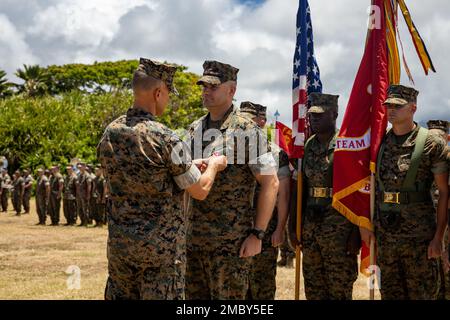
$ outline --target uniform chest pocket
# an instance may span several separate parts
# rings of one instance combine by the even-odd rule
[[[327,159],[321,158],[316,158],[310,157],[307,159],[305,159],[305,162],[304,171],[307,178],[313,181],[317,180],[321,181],[323,178],[323,176],[327,174],[329,167],[329,162]]]

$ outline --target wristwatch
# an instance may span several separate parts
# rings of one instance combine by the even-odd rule
[[[263,239],[265,235],[265,231],[255,228],[253,228],[249,230],[249,233],[254,235],[258,238],[257,239],[261,240]]]

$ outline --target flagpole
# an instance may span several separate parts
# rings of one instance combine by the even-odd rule
[[[297,206],[296,235],[298,244],[300,244],[302,230],[301,226],[302,220],[302,200],[303,191],[301,149],[308,137],[306,116],[307,112],[307,98],[309,93],[322,91],[322,84],[320,78],[320,73],[314,53],[311,13],[308,0],[300,0],[297,13],[296,34],[297,35],[296,48],[294,53],[293,84],[293,126],[292,128],[295,141],[293,158],[298,158],[297,179]],[[295,299],[299,301],[300,295],[301,258],[301,244],[296,246],[296,268],[295,291]]]
[[[301,231],[302,211],[302,207],[303,183],[303,179],[301,170],[302,166],[302,158],[298,159],[297,182],[297,206],[296,235],[297,239],[296,252],[296,258],[295,281],[295,300],[300,300],[300,289],[301,267],[301,246],[299,245],[301,242]]]
[[[280,113],[278,111],[277,109],[274,115],[275,117],[275,122],[278,122],[278,118],[280,115]]]
[[[369,291],[370,300],[374,300],[374,286],[376,279],[375,280],[376,273],[375,275],[376,269],[374,268],[375,264],[375,242],[373,238],[371,238],[370,243],[370,267],[371,273],[370,278],[371,276],[370,289],[369,287],[370,293]],[[373,225],[373,223],[375,210],[375,176],[374,172],[371,171],[370,192],[370,220]]]

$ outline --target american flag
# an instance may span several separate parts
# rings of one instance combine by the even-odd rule
[[[322,92],[322,84],[320,78],[320,73],[314,53],[313,33],[310,8],[307,0],[300,0],[297,15],[296,33],[297,37],[293,65],[293,92],[292,96],[293,100],[293,128],[294,146],[292,158],[303,158],[303,149],[305,141],[306,127],[307,95],[313,92]]]

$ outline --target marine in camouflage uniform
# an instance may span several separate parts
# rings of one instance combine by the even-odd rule
[[[443,252],[440,262],[441,280],[442,278],[441,285],[439,296],[438,298],[441,300],[450,300],[450,276],[449,267],[450,251],[448,247],[449,243],[449,229],[448,227],[446,233],[444,237],[445,250]],[[448,139],[449,126],[449,122],[444,120],[431,120],[427,122],[428,129],[432,132],[435,132],[440,135],[446,140]],[[431,192],[432,192],[433,203],[436,210],[439,197],[439,193],[437,189],[436,183],[433,183]],[[450,161],[450,149],[447,144],[448,163]],[[449,190],[450,188],[450,175],[449,177]],[[448,218],[448,222],[450,226],[450,218]],[[450,209],[450,200],[448,206]]]
[[[73,168],[70,166],[66,166],[67,174],[64,180],[64,185],[63,206],[63,210],[66,221],[66,225],[75,225],[77,218],[77,204],[76,200],[77,178],[76,174],[73,172]]]
[[[188,245],[186,283],[186,298],[192,300],[214,300],[245,299],[248,291],[251,257],[261,251],[261,241],[273,210],[278,184],[274,159],[267,144],[267,138],[254,122],[240,114],[233,106],[232,101],[236,87],[238,69],[216,61],[206,61],[203,66],[205,72],[196,84],[203,85],[203,104],[210,112],[192,124],[189,130],[194,160],[216,153],[227,155],[229,165],[217,178],[209,196],[205,201],[192,201],[192,217],[187,239]],[[257,179],[263,180],[262,175],[267,175],[261,192],[267,194],[259,200],[256,210],[252,207],[253,197]],[[212,144],[210,134],[216,136]],[[252,138],[243,139],[241,134]],[[216,105],[217,101],[222,101],[221,105]],[[268,196],[267,188],[272,188]]]
[[[437,219],[430,194],[430,190],[433,180],[443,178],[447,181],[446,145],[442,138],[412,122],[415,113],[418,90],[400,85],[390,85],[388,92],[388,97],[385,103],[388,110],[388,119],[393,125],[393,129],[387,133],[380,148],[377,164],[377,209],[374,221],[378,252],[377,263],[381,272],[381,297],[385,300],[403,300],[436,299],[440,285],[438,262],[437,258],[441,255],[442,240],[446,226],[446,212],[438,210]],[[403,124],[411,122],[410,129]],[[438,189],[447,192],[446,183],[443,189]],[[401,134],[395,134],[396,130]]]
[[[189,152],[180,158],[179,150],[190,150],[171,130],[156,120],[155,116],[161,115],[169,99],[169,90],[175,92],[172,82],[176,67],[141,58],[139,66],[133,77],[134,106],[107,127],[97,148],[99,160],[104,170],[112,201],[112,207],[108,217],[108,227],[109,233],[107,250],[109,275],[105,292],[105,299],[184,299],[184,280],[186,264],[186,212],[184,208],[184,189],[191,193],[192,188],[198,185],[204,176],[211,173],[215,165],[212,159],[203,176],[190,159]]]
[[[7,212],[8,206],[8,196],[10,192],[11,183],[11,179],[9,175],[8,174],[6,169],[2,169],[1,178],[0,176],[1,186],[0,184],[1,192],[1,202],[2,212]]]
[[[23,174],[24,184],[23,203],[23,205],[25,212],[23,213],[28,214],[30,211],[30,201],[32,190],[32,188],[34,180],[32,176],[30,175],[28,170],[24,170]]]
[[[49,212],[51,220],[51,226],[55,226],[59,225],[60,217],[60,212],[62,193],[64,186],[64,177],[60,174],[58,165],[54,165],[52,169],[52,176],[50,180],[50,188],[51,192],[50,193]]]
[[[13,207],[13,211],[16,211],[16,204],[14,196],[14,184],[17,178],[15,172],[12,175],[11,185],[10,189],[11,197],[11,202]]]
[[[89,206],[91,195],[92,182],[91,177],[89,173],[86,169],[86,165],[82,162],[80,165],[80,173],[77,180],[78,186],[77,193],[78,203],[80,206],[78,212],[80,219],[80,226],[87,226],[89,223],[89,218],[90,214],[89,211],[90,207]]]
[[[83,217],[81,194],[81,179],[82,169],[82,165],[81,163],[77,163],[76,165],[78,170],[77,175],[76,173],[77,177],[75,182],[76,188],[76,201],[77,215],[80,219],[81,220],[80,224],[81,227],[82,223],[82,215]]]
[[[36,209],[39,221],[37,225],[45,225],[46,221],[47,210],[49,202],[50,194],[50,184],[49,180],[45,174],[44,176],[44,170],[40,168],[38,171],[38,176],[36,186]]]
[[[316,133],[306,142],[302,168],[304,177],[303,196],[302,235],[303,273],[306,299],[311,300],[351,300],[353,287],[358,275],[357,258],[357,250],[349,250],[353,235],[359,235],[359,229],[332,207],[333,165],[333,159],[337,136],[336,121],[338,114],[338,96],[329,94],[313,93],[309,95],[309,112],[312,131]],[[291,216],[292,221],[289,226],[295,226],[296,216]],[[359,241],[356,247],[359,249]]]
[[[21,215],[22,207],[22,202],[24,190],[24,181],[23,177],[21,177],[20,171],[16,171],[14,175],[13,186],[13,193],[12,197],[13,202],[13,206],[16,212],[16,216],[20,216]]]
[[[274,211],[268,226],[265,237],[262,241],[262,248],[261,253],[253,257],[249,278],[249,287],[247,300],[275,300],[276,286],[277,262],[280,242],[284,244],[286,241],[285,233],[288,211],[290,179],[291,173],[289,167],[289,158],[285,151],[275,145],[271,145],[273,155],[278,165],[277,175],[280,182],[278,198],[278,204]],[[257,104],[249,102],[242,102],[240,108],[241,114],[253,120],[259,127],[264,128],[266,121],[266,115],[267,107]],[[260,187],[258,183],[256,189],[253,204],[254,209],[256,206],[256,202],[259,196]],[[280,209],[280,205],[283,214],[279,215]]]
[[[87,171],[89,175],[91,183],[90,190],[90,194],[88,204],[88,224],[91,225],[93,224],[93,220],[95,220],[96,210],[96,199],[94,199],[95,187],[95,180],[96,176],[93,171],[93,166],[94,165],[91,164],[87,165]]]
[[[93,217],[96,223],[96,226],[101,227],[104,223],[105,219],[106,201],[106,181],[103,175],[103,171],[101,167],[96,167],[96,176],[93,183],[94,187],[93,196],[93,200],[95,204]]]

